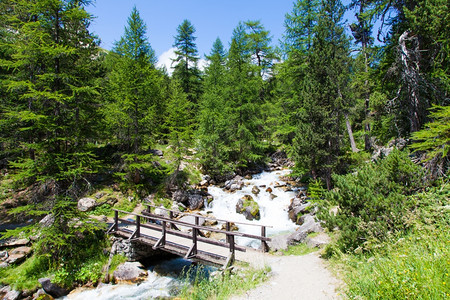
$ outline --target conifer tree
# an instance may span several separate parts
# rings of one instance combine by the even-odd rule
[[[323,177],[327,183],[327,187],[331,189],[331,175],[336,169],[340,152],[341,123],[343,109],[346,98],[345,94],[349,70],[349,40],[345,34],[341,21],[344,9],[340,0],[327,0],[322,2],[317,24],[314,28],[314,37],[309,59],[308,69],[303,83],[304,87],[300,95],[300,101],[298,111],[298,127],[294,143],[294,153],[297,167],[304,171],[310,171],[313,177]]]
[[[104,110],[108,126],[120,144],[124,146],[126,151],[137,154],[141,151],[142,147],[151,144],[153,132],[152,131],[157,125],[155,112],[161,101],[160,88],[161,76],[154,66],[156,59],[146,35],[146,27],[135,6],[128,19],[124,34],[117,43],[107,59],[111,65],[108,84],[109,100]]]
[[[51,181],[55,182],[55,193],[68,193],[73,197],[79,192],[78,185],[86,174],[92,171],[95,161],[87,146],[88,138],[94,137],[95,120],[98,120],[96,110],[98,93],[95,79],[99,74],[97,39],[87,30],[92,17],[84,8],[89,1],[44,1],[17,1],[7,22],[11,35],[9,41],[10,56],[0,62],[3,68],[11,72],[6,82],[11,103],[5,110],[8,121],[15,133],[14,137],[21,152],[20,159],[14,162],[13,166],[19,170],[15,178],[25,180],[28,184],[37,181],[47,182]]]
[[[178,80],[187,96],[189,101],[193,103],[197,103],[201,93],[201,80],[200,71],[197,65],[199,59],[197,47],[195,43],[196,38],[194,35],[196,30],[189,20],[185,20],[177,27],[177,34],[175,37],[175,41],[173,45],[176,48],[175,53],[177,57],[172,61],[175,63],[173,77]]]
[[[238,167],[246,167],[250,163],[254,163],[260,161],[266,145],[259,139],[258,130],[262,123],[259,94],[260,88],[259,84],[261,79],[258,72],[255,72],[255,67],[251,62],[251,54],[245,30],[244,24],[240,23],[233,31],[232,41],[227,59],[227,68],[225,96],[226,105],[226,112],[228,116],[228,120],[227,131],[229,135],[230,145],[230,158],[235,161]]]
[[[212,175],[216,175],[226,171],[227,149],[226,145],[228,138],[226,134],[226,125],[228,117],[225,112],[224,90],[225,86],[225,77],[226,71],[225,67],[226,59],[226,54],[221,40],[217,38],[213,45],[210,55],[207,57],[209,64],[205,71],[204,86],[204,92],[200,100],[199,107],[199,114],[197,136],[199,143],[199,151],[202,165],[205,171]]]

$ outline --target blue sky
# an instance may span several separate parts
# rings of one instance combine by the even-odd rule
[[[278,46],[278,41],[283,36],[285,14],[292,10],[294,0],[172,0],[97,0],[86,9],[96,17],[91,26],[91,30],[101,38],[101,47],[110,50],[114,41],[119,40],[123,34],[125,25],[133,7],[135,4],[147,26],[147,34],[149,41],[157,56],[162,61],[168,61],[178,25],[185,19],[189,19],[196,29],[197,47],[201,57],[210,52],[213,43],[218,36],[227,48],[230,41],[233,29],[237,26],[239,21],[260,20],[273,37],[273,44]],[[354,13],[347,13],[347,18]]]

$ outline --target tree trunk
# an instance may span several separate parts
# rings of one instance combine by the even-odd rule
[[[355,152],[359,152],[359,150],[356,146],[356,145],[353,134],[349,118],[347,112],[344,113],[346,123],[347,131],[349,136],[352,152],[357,153]]]

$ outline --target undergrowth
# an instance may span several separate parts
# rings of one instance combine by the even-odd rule
[[[247,267],[240,269],[238,274],[233,274],[229,272],[209,278],[202,276],[202,273],[197,271],[194,277],[188,271],[187,274],[185,284],[178,297],[182,299],[228,299],[232,295],[240,294],[245,291],[253,289],[265,281],[270,271],[269,267],[262,269],[254,269]]]

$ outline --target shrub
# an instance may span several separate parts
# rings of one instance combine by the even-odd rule
[[[411,162],[406,153],[394,150],[389,156],[379,162],[368,164],[359,169],[355,174],[339,175],[333,177],[337,189],[325,194],[331,205],[338,205],[339,210],[336,216],[326,213],[322,209],[321,218],[325,220],[328,228],[332,230],[337,226],[340,230],[340,235],[338,239],[338,246],[343,251],[352,251],[360,247],[364,250],[369,250],[376,244],[397,233],[407,231],[414,216],[412,212],[418,203],[416,198],[409,196],[424,186],[422,169]]]

